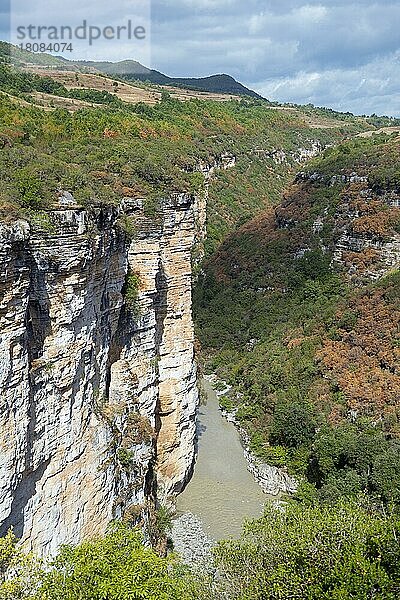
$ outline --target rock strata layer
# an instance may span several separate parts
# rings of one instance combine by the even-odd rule
[[[191,306],[191,254],[196,234],[194,197],[176,194],[164,201],[159,219],[147,219],[139,201],[126,198],[122,206],[85,210],[73,205],[48,211],[41,225],[31,226],[24,220],[0,227],[0,403],[1,407],[0,504],[1,535],[11,527],[27,546],[45,555],[53,555],[62,543],[75,543],[86,537],[104,533],[110,520],[119,516],[130,522],[147,521],[150,503],[170,501],[182,488],[190,476],[195,454],[195,418],[198,399]]]

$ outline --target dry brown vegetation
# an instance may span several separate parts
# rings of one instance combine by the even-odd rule
[[[399,283],[395,281],[387,288],[378,288],[364,293],[354,298],[346,309],[346,313],[354,316],[355,322],[354,326],[345,328],[338,327],[334,340],[325,339],[322,348],[317,356],[326,375],[334,386],[338,387],[345,396],[346,404],[341,406],[342,419],[349,408],[359,415],[371,416],[375,419],[383,419],[392,433],[400,434],[398,421],[400,406],[400,315],[399,304],[387,298]],[[338,407],[334,405],[331,412],[331,416],[338,413]],[[343,316],[343,311],[337,315],[339,323]]]
[[[105,76],[92,73],[83,73],[75,71],[64,71],[35,66],[30,66],[28,70],[37,74],[37,75],[50,77],[63,85],[68,89],[78,89],[83,88],[109,92],[116,95],[122,101],[133,104],[141,102],[151,105],[155,105],[161,99],[161,95],[163,90],[167,91],[171,96],[182,101],[187,101],[193,98],[218,101],[222,102],[231,100],[238,97],[232,95],[197,91],[165,86],[138,85],[127,83]],[[75,110],[73,104],[71,109]]]

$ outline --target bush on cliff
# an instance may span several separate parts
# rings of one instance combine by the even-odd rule
[[[151,549],[143,544],[141,533],[120,523],[115,523],[110,526],[108,534],[103,537],[85,541],[75,547],[64,546],[55,560],[50,564],[41,568],[38,562],[32,556],[24,554],[16,545],[17,541],[11,532],[4,538],[0,540],[0,574],[2,578],[0,585],[0,600],[156,600],[188,600],[193,598],[192,585],[187,582],[185,572],[173,556],[162,558]],[[6,580],[5,575],[8,568],[10,577]]]

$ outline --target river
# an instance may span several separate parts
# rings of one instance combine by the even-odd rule
[[[239,434],[236,428],[223,417],[219,409],[218,399],[209,382],[203,380],[203,385],[206,395],[206,404],[200,407],[198,427],[198,457],[193,477],[182,494],[177,498],[177,514],[192,513],[201,521],[204,531],[210,539],[217,540],[229,537],[239,537],[244,519],[258,517],[262,513],[264,504],[270,498],[262,490],[248,470]]]

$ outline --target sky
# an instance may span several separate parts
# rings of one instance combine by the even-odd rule
[[[381,0],[328,0],[322,1],[300,0],[174,0],[153,0],[153,61],[160,70],[171,74],[200,76],[221,72],[229,73],[271,100],[301,103],[312,103],[361,114],[379,113],[400,116],[400,2]]]
[[[29,20],[27,12],[41,7],[45,14],[64,23],[85,18],[95,24],[118,24],[131,17],[137,25],[143,22],[151,33],[145,43],[99,40],[90,47],[75,49],[85,58],[116,60],[132,58],[172,76],[205,76],[218,73],[227,73],[271,100],[286,102],[309,103],[361,114],[384,114],[400,116],[400,1],[386,0],[128,0],[69,0],[65,5],[57,0],[0,0],[4,4],[11,1],[13,18]],[[4,22],[0,15],[0,29]]]

